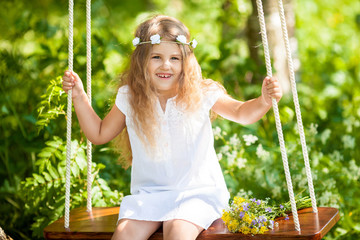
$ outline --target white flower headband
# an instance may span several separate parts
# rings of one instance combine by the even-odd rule
[[[141,42],[141,41],[139,37],[135,37],[132,42],[134,47],[135,47],[142,44],[148,43],[155,44],[159,44],[162,42],[173,42],[171,41],[161,41],[161,38],[159,34],[155,34],[150,37],[150,41]],[[197,44],[198,44],[196,40],[194,38],[192,41],[188,42],[186,42],[187,40],[185,36],[183,35],[178,35],[176,38],[176,42],[174,43],[179,43],[191,46],[192,48],[196,48]]]

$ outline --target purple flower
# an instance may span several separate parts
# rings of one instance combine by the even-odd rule
[[[251,224],[252,226],[256,226],[257,223],[256,220],[252,220]]]
[[[243,210],[246,211],[249,209],[249,203],[244,203],[243,206]]]
[[[257,200],[256,203],[258,205],[262,204],[261,203],[261,200]]]
[[[259,223],[262,222],[266,222],[267,220],[268,219],[264,216],[262,214],[259,218]]]
[[[281,203],[280,205],[280,209],[283,209],[284,207]]]
[[[286,213],[285,218],[285,220],[289,220],[289,217]]]
[[[244,217],[245,213],[246,212],[240,212],[239,217],[242,218]]]
[[[265,212],[267,212],[271,213],[272,211],[273,210],[269,207],[270,208],[267,208],[266,207]]]
[[[253,198],[249,200],[253,201],[251,202],[256,202],[256,198]]]

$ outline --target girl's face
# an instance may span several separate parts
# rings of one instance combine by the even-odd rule
[[[152,82],[158,90],[160,94],[176,94],[176,87],[178,83],[183,69],[182,62],[182,54],[178,44],[174,43],[170,43],[162,42],[162,43],[153,45],[152,50],[150,54],[150,60],[147,69],[150,76]]]

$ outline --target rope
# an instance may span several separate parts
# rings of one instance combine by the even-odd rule
[[[67,104],[67,134],[66,157],[66,170],[65,193],[65,206],[64,227],[69,229],[69,222],[70,200],[70,188],[71,156],[71,129],[72,107],[72,90],[68,91]],[[73,9],[74,5],[73,0],[69,0],[69,38],[68,36],[69,42],[68,50],[69,52],[68,59],[69,71],[72,72],[73,70]]]
[[[311,201],[312,203],[313,213],[317,213],[316,199],[315,196],[309,160],[304,131],[301,114],[296,85],[293,63],[291,55],[291,51],[289,41],[285,16],[282,0],[278,0],[278,5],[281,23],[282,32],[286,50],[287,61],[288,63],[288,68],[290,76],[290,80],[293,98],[297,120],[298,130],[300,137],[306,172]]]
[[[295,199],[292,184],[289,168],[286,150],[283,135],[280,118],[278,107],[276,100],[273,97],[272,104],[275,117],[276,126],[280,147],[281,153],[286,179],[289,195],[294,222],[296,230],[300,232],[300,225],[298,217]],[[272,69],[271,64],[268,44],[266,30],[264,15],[262,4],[262,0],[256,0],[259,18],[259,22],[261,30],[262,41],[264,49],[265,59],[266,64],[267,74],[270,78],[272,75]]]
[[[91,0],[87,0],[86,3],[86,29],[87,37],[86,41],[87,53],[87,94],[90,105],[91,105]],[[91,167],[92,163],[92,146],[91,142],[87,139],[87,212],[92,212],[92,205],[91,201],[92,197],[92,189],[91,191],[92,183],[92,171]]]

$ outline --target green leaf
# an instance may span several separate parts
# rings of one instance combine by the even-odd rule
[[[36,181],[41,184],[45,183],[45,181],[43,177],[35,173],[33,173],[33,176]]]
[[[50,182],[51,180],[52,182],[52,178],[50,174],[46,172],[42,172],[42,173],[44,176],[46,181]]]
[[[61,145],[64,144],[60,141],[47,141],[46,144],[47,145],[53,148],[57,148]]]
[[[87,167],[87,162],[84,154],[78,154],[75,159],[75,161],[81,171],[85,170]]]
[[[65,155],[61,152],[57,150],[57,151],[54,152],[54,154],[57,159],[64,160]]]
[[[72,164],[71,169],[71,173],[72,173],[74,177],[79,177],[80,173],[80,172],[79,168],[77,164]]]
[[[47,151],[43,151],[39,153],[38,156],[38,157],[43,158],[50,158],[52,154],[52,152]]]
[[[49,165],[48,168],[48,170],[52,178],[55,179],[59,178],[58,172],[57,172],[56,168],[55,168],[51,165]]]

